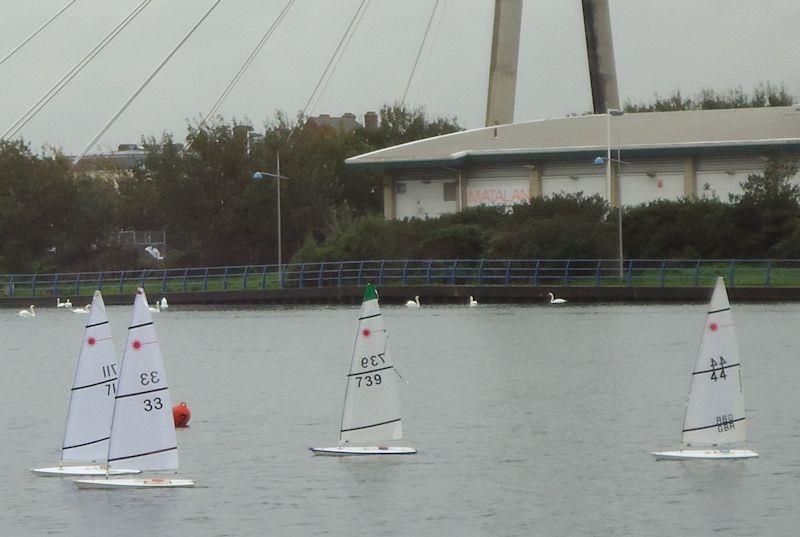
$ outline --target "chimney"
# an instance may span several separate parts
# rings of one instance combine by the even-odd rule
[[[378,125],[378,116],[376,112],[372,111],[369,111],[364,114],[364,125],[365,129],[370,130],[377,129]]]

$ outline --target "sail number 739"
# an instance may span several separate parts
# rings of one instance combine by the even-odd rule
[[[385,353],[380,353],[367,357],[361,357],[361,364],[362,368],[374,367],[386,363],[384,357]]]
[[[380,373],[374,373],[376,374],[368,375],[356,376],[357,386],[358,388],[362,387],[369,387],[381,384],[382,380]]]

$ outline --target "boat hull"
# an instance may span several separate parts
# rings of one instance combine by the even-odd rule
[[[683,450],[659,452],[655,452],[651,453],[656,460],[733,460],[753,458],[759,457],[757,453],[751,450],[745,449],[719,450],[714,449],[708,450]]]
[[[70,466],[43,468],[31,469],[32,473],[39,476],[50,477],[103,476],[110,475],[114,476],[121,475],[131,475],[140,474],[141,470],[130,470],[122,469],[107,471],[105,467],[97,465],[90,465],[88,466]]]
[[[80,489],[102,489],[106,490],[125,489],[166,488],[182,488],[195,487],[194,480],[182,479],[148,478],[126,478],[124,479],[102,479],[74,480],[74,482]]]
[[[310,451],[316,455],[331,456],[355,456],[376,455],[380,456],[391,455],[412,455],[417,453],[416,449],[409,447],[387,446],[368,446],[364,447],[346,446],[338,447],[309,447]]]

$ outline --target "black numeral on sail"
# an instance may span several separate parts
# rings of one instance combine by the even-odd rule
[[[727,414],[729,415],[717,416],[716,420],[718,432],[722,432],[731,430],[735,429],[734,419],[732,414]]]
[[[158,397],[151,399],[146,399],[143,401],[144,405],[144,411],[148,412],[154,409],[159,410],[163,407],[162,400]]]
[[[151,384],[155,384],[159,382],[158,371],[152,371],[148,373],[142,373],[140,376],[140,383],[144,386]]]
[[[356,376],[357,383],[357,387],[370,387],[376,385],[380,385],[382,381],[381,375],[377,373],[373,375]]]
[[[367,368],[371,366],[374,367],[380,365],[385,364],[385,359],[383,358],[385,353],[381,353],[368,357],[363,357],[361,360],[361,364],[362,368]]]
[[[116,370],[116,364],[112,363],[113,364],[109,364],[102,366],[102,373],[104,378],[108,378],[117,375]]]
[[[727,363],[723,356],[719,356],[719,363],[712,358],[710,359],[711,365],[711,380],[716,382],[719,380],[724,380],[728,377],[725,371],[725,364]],[[716,367],[719,366],[719,369]]]

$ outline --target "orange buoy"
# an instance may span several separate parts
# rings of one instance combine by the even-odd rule
[[[188,427],[188,423],[190,419],[191,415],[190,409],[185,402],[181,402],[173,407],[173,416],[175,427],[179,428]]]

